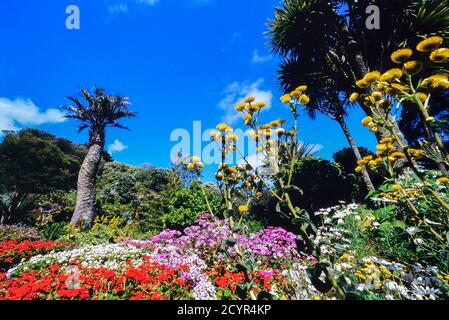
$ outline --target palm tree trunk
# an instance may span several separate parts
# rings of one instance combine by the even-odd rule
[[[77,198],[75,210],[70,224],[74,227],[90,227],[92,224],[95,212],[96,196],[96,178],[102,155],[103,149],[103,143],[92,143],[90,146],[87,154],[80,169],[77,186]]]
[[[342,116],[341,116],[336,119],[343,131],[345,135],[357,161],[363,160],[359,150],[354,138],[353,137]],[[365,167],[362,172],[363,178],[369,192],[374,192],[375,188],[369,175],[369,174]]]

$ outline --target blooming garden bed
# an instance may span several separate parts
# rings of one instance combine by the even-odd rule
[[[126,240],[121,243],[76,247],[69,243],[46,241],[7,241],[0,244],[0,258],[4,273],[0,273],[0,300],[9,300],[183,300],[194,299],[198,300],[227,299],[233,300],[252,297],[276,299],[337,299],[333,291],[326,295],[321,294],[313,285],[307,274],[317,263],[314,259],[299,253],[296,246],[297,236],[280,228],[271,227],[252,234],[239,234],[230,250],[223,250],[223,243],[234,236],[227,220],[218,220],[209,215],[202,215],[197,224],[180,231],[166,230],[147,241]],[[355,205],[342,208],[338,207],[320,211],[316,215],[323,216],[333,227],[321,227],[314,241],[320,241],[325,252],[330,255],[335,255],[337,249],[342,251],[334,269],[340,280],[359,294],[373,295],[387,299],[436,299],[445,298],[449,277],[434,267],[424,267],[418,264],[408,265],[368,256],[360,260],[350,250],[343,230],[339,227],[347,219],[356,217],[361,220]],[[327,249],[326,242],[333,243]]]

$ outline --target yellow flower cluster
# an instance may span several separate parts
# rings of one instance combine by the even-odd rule
[[[403,189],[402,186],[398,185],[393,185],[392,188],[393,191],[389,192],[381,192],[380,196],[386,199],[397,201],[404,197],[408,198],[409,199],[424,199],[425,197],[424,193],[419,189],[414,188],[410,189]]]
[[[371,88],[376,90],[368,94],[362,94],[355,92],[349,95],[349,102],[354,103],[361,99],[361,102],[369,106],[375,104],[383,108],[388,108],[390,104],[386,96],[404,95],[413,101],[417,98],[410,96],[411,88],[401,80],[405,75],[412,76],[419,74],[423,71],[424,65],[422,61],[411,59],[414,54],[413,50],[409,48],[405,48],[394,51],[391,56],[391,59],[394,63],[402,65],[402,68],[394,68],[382,73],[376,70],[369,72],[361,79],[356,82],[356,86],[361,89]],[[430,53],[428,59],[434,63],[441,63],[449,61],[449,48],[440,48],[443,42],[443,38],[435,36],[421,41],[417,46],[417,51],[424,53]],[[418,88],[419,90],[436,89],[449,89],[449,79],[447,75],[443,74],[435,74],[424,79]],[[422,92],[418,92],[417,96],[419,100],[424,103],[428,97],[428,93]]]
[[[363,171],[364,167],[368,166],[371,169],[375,169],[386,162],[393,164],[397,161],[406,157],[404,153],[400,151],[396,151],[392,138],[383,138],[380,142],[376,147],[377,151],[376,156],[378,157],[368,156],[363,158],[362,160],[358,161],[358,166],[355,170],[357,174]]]
[[[230,166],[226,164],[222,164],[219,166],[219,170],[216,174],[215,177],[218,181],[222,181],[224,178],[230,185],[235,185],[243,181],[246,183],[246,187],[250,187],[254,184],[256,180],[256,176],[249,171],[252,169],[250,166],[239,165],[235,166]]]
[[[264,102],[253,103],[255,102],[255,97],[252,97],[252,96],[245,99],[235,107],[235,110],[243,113],[243,118],[245,122],[245,125],[248,125],[252,123],[255,119],[254,115],[258,113],[264,108],[268,105]]]
[[[442,184],[449,184],[449,178],[447,177],[442,177],[436,180],[438,181],[438,182]]]
[[[205,167],[204,163],[201,162],[201,158],[198,156],[192,156],[190,159],[190,163],[187,164],[187,169],[194,172],[199,173],[200,173],[203,168]]]
[[[246,205],[240,205],[238,208],[239,213],[243,215],[248,213],[250,210],[248,206]]]
[[[290,105],[297,103],[305,105],[309,103],[310,102],[310,98],[305,94],[303,93],[308,90],[307,89],[308,87],[304,85],[300,86],[299,86],[289,94],[287,94],[283,95],[280,99],[282,103],[287,104],[292,104]]]
[[[238,136],[234,133],[234,129],[229,126],[230,125],[223,123],[221,123],[216,126],[217,131],[213,131],[210,133],[212,141],[221,143],[222,150],[224,149],[225,154],[229,154],[228,153],[236,150],[236,146],[235,143],[238,139]]]

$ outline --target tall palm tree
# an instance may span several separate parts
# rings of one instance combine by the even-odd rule
[[[76,207],[71,220],[71,225],[75,227],[91,226],[94,219],[96,199],[96,178],[104,149],[106,132],[107,127],[128,129],[117,121],[121,119],[129,117],[133,117],[137,114],[128,110],[130,103],[127,98],[116,95],[106,95],[104,89],[96,88],[92,93],[86,89],[81,89],[80,96],[88,104],[83,104],[78,97],[72,96],[67,98],[75,105],[64,106],[64,109],[69,113],[65,116],[80,121],[79,132],[88,129],[89,133],[88,152],[83,162],[78,175]]]
[[[283,0],[281,7],[275,9],[275,18],[268,23],[271,50],[275,53],[302,65],[298,74],[291,74],[291,80],[284,77],[284,81],[295,83],[299,77],[305,75],[303,69],[311,70],[310,66],[320,66],[325,74],[329,75],[333,82],[342,85],[339,89],[343,95],[347,96],[356,89],[354,83],[369,71],[389,68],[391,64],[389,56],[398,46],[415,46],[422,36],[438,34],[444,37],[449,36],[449,9],[447,5],[447,0],[357,0]],[[369,30],[366,26],[366,8],[373,4],[380,8],[380,30]],[[323,101],[331,101],[335,98],[334,94],[328,94],[324,91]],[[371,115],[371,110],[364,105],[360,105],[367,115]]]
[[[314,119],[318,112],[330,118],[338,123],[342,130],[353,152],[355,159],[358,161],[362,160],[361,153],[352,134],[347,125],[345,119],[347,115],[347,111],[352,105],[341,93],[345,85],[345,77],[339,71],[337,66],[330,61],[325,65],[301,64],[296,58],[286,58],[281,63],[281,67],[279,73],[279,81],[283,91],[289,92],[298,86],[306,83],[309,85],[308,89],[308,93],[311,98],[311,102],[304,107],[310,118]],[[365,183],[368,191],[371,192],[375,190],[374,185],[366,168],[362,172]]]

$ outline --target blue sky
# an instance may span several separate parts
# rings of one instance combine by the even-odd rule
[[[102,86],[110,93],[129,96],[138,117],[124,122],[131,128],[130,132],[114,129],[109,132],[107,146],[115,143],[114,159],[134,165],[148,163],[163,167],[169,166],[170,152],[175,143],[170,141],[170,133],[177,128],[192,130],[193,121],[201,121],[203,129],[212,128],[223,120],[236,120],[231,110],[235,101],[250,92],[269,100],[272,108],[263,115],[266,120],[288,116],[279,100],[280,93],[276,82],[277,58],[270,56],[264,35],[267,19],[271,18],[278,0],[79,0],[64,1],[41,0],[0,1],[0,37],[3,43],[0,53],[0,129],[15,129],[23,127],[37,127],[80,143],[86,143],[87,134],[77,134],[76,123],[70,121],[60,122],[57,108],[67,103],[66,96],[76,94],[80,87]],[[337,124],[321,116],[312,121],[303,116],[300,127],[300,139],[320,145],[320,156],[331,159],[334,152],[348,145]],[[347,121],[359,145],[373,148],[376,140],[359,124],[364,115],[357,109]],[[66,30],[66,7],[71,4],[77,5],[80,10],[80,30]],[[242,125],[239,120],[234,125]]]

